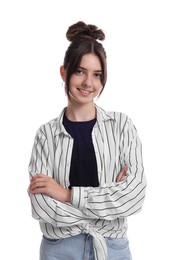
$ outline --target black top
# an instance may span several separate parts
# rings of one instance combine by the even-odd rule
[[[88,121],[80,122],[72,121],[68,120],[66,116],[64,114],[63,120],[63,124],[67,132],[71,135],[74,140],[74,142],[71,161],[70,174],[69,180],[70,182],[70,187],[75,186],[81,186],[86,187],[88,186],[95,187],[99,186],[97,167],[96,159],[93,145],[92,140],[91,132],[96,121],[96,119],[95,119]]]

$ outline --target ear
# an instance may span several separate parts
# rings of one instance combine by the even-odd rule
[[[63,81],[65,81],[66,77],[66,72],[63,65],[62,67],[61,65],[60,70],[60,74]]]

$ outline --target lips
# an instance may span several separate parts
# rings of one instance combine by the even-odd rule
[[[94,91],[85,90],[87,89],[78,89],[78,90],[83,96],[87,96],[89,95]]]

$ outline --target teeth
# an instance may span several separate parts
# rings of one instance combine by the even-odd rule
[[[89,94],[90,92],[91,91],[84,90],[80,90],[81,92],[85,94]]]

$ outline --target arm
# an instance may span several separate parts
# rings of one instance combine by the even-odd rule
[[[59,226],[68,226],[78,224],[82,222],[87,218],[81,210],[77,209],[71,204],[64,201],[69,201],[70,191],[69,191],[60,185],[52,178],[53,174],[53,169],[51,161],[50,156],[47,139],[44,130],[44,126],[38,130],[36,135],[30,161],[29,169],[31,184],[29,188],[29,194],[31,202],[32,210],[32,216],[36,219],[40,221],[47,222],[51,224],[56,227]],[[58,190],[55,192],[56,188]]]
[[[29,192],[32,194],[38,194],[42,193],[48,195],[48,196],[53,198],[56,200],[63,202],[70,202],[71,200],[71,192],[70,190],[65,188],[59,184],[51,177],[47,176],[43,174],[36,174],[31,180],[31,182],[29,188]]]
[[[106,183],[99,187],[95,188],[73,187],[72,192],[72,202],[77,208],[81,209],[84,213],[90,217],[95,218],[107,220],[113,220],[120,217],[126,217],[136,213],[141,210],[145,196],[146,178],[145,180],[142,156],[141,142],[139,138],[135,128],[130,120],[127,120],[126,124],[122,132],[120,142],[120,152],[124,162],[128,169],[125,179],[119,182]]]

